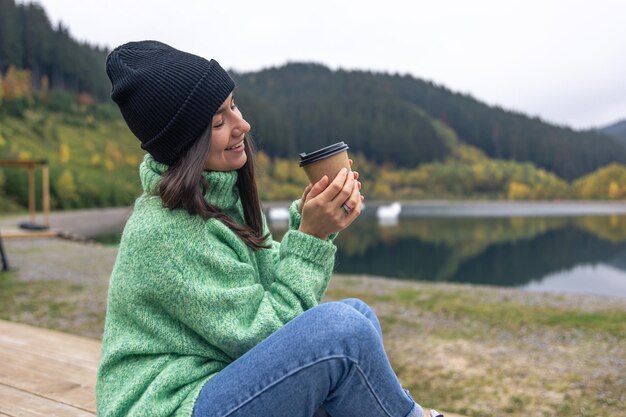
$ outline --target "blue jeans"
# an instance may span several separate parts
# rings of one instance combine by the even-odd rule
[[[275,332],[228,366],[205,384],[195,404],[193,417],[306,417],[319,416],[346,417],[422,417],[422,409],[402,387],[394,373],[384,350],[380,325],[374,311],[360,299],[347,299],[339,302],[323,303],[303,313]]]

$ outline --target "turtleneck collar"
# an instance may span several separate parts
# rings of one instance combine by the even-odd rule
[[[205,200],[210,204],[224,210],[234,207],[239,199],[239,195],[236,186],[238,175],[237,171],[230,171],[226,172],[218,171],[203,171],[203,176],[208,183],[208,187],[207,191],[204,195]],[[158,187],[164,173],[168,170],[168,166],[157,161],[149,154],[146,154],[143,161],[140,165],[140,177],[143,189],[145,193],[158,195]]]

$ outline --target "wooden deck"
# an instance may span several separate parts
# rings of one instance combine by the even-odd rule
[[[95,386],[97,367],[100,355],[101,343],[96,340],[0,320],[0,416],[58,416],[62,417],[85,416],[95,416]]]
[[[36,327],[0,320],[0,417],[18,417],[37,416],[80,417],[96,415],[95,394],[96,373],[101,349],[100,341]],[[445,413],[445,417],[465,417],[455,414]]]

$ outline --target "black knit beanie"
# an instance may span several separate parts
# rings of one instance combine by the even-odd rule
[[[215,60],[207,60],[201,57],[175,49],[163,43],[155,41],[141,41],[127,43],[116,48],[106,58],[106,71],[112,84],[111,98],[116,102],[128,126],[142,143],[141,148],[147,151],[158,161],[168,165],[174,164],[205,130],[211,122],[213,116],[235,87],[235,83],[227,73]]]

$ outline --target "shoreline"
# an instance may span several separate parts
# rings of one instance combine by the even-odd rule
[[[568,215],[572,210],[557,211],[559,208],[563,209],[568,206],[577,208],[576,213],[581,215],[606,214],[626,214],[626,200],[619,201],[609,200],[530,200],[526,201],[520,200],[476,200],[428,199],[426,200],[366,200],[365,206],[372,208],[390,204],[396,201],[405,207],[432,208],[439,209],[449,207],[456,209],[470,208],[552,208],[551,213],[557,214]],[[99,207],[52,211],[49,215],[54,216],[72,214],[94,213],[103,214],[124,210],[130,211],[133,206],[122,206],[120,207]],[[0,213],[0,226],[10,219],[28,219],[28,212],[26,211],[11,213]],[[288,207],[294,200],[280,200],[278,201],[261,201],[261,205],[264,210],[277,207]],[[41,212],[37,212],[37,217],[41,217]],[[585,212],[584,208],[593,209]],[[604,209],[598,212],[597,208]]]

